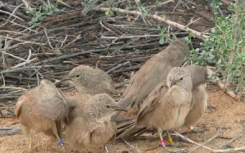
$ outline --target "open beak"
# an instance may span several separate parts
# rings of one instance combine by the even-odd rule
[[[128,111],[120,106],[111,106],[111,108],[112,108],[116,111],[122,111],[126,112]]]

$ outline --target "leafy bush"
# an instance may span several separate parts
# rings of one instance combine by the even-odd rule
[[[202,65],[210,64],[215,65],[217,70],[216,74],[222,81],[226,86],[231,88],[235,93],[242,91],[245,91],[245,35],[245,11],[244,9],[245,5],[245,1],[239,1],[235,4],[231,4],[228,8],[231,13],[227,16],[220,15],[220,9],[219,9],[222,4],[219,1],[215,0],[211,3],[216,16],[214,20],[217,26],[213,29],[209,39],[203,43],[203,49],[199,48],[195,49],[191,57],[197,64]]]

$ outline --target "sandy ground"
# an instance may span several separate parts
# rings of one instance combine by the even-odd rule
[[[212,86],[208,86],[209,100],[209,106],[206,114],[199,121],[195,126],[199,128],[203,128],[208,129],[204,132],[198,133],[192,133],[184,134],[184,136],[189,138],[195,141],[200,143],[212,137],[216,134],[216,128],[219,127],[220,129],[220,136],[206,145],[214,149],[219,149],[221,145],[228,141],[232,138],[243,132],[243,128],[245,124],[245,103],[235,101],[227,95],[217,87]],[[22,135],[22,133],[12,135],[0,137],[0,153],[22,153],[27,152],[29,140],[26,136]],[[42,134],[36,134],[34,137],[33,144],[34,152],[43,153],[57,153],[61,152],[61,148],[56,140],[50,138]],[[129,141],[130,144],[142,152],[155,153],[159,153],[164,152],[162,148],[158,146],[160,140],[149,141],[151,140],[141,140],[137,141]],[[136,150],[131,148],[123,142],[115,142],[111,141],[113,142],[109,142],[107,146],[110,153],[130,153],[137,152]],[[2,118],[0,121],[0,128],[13,127],[20,127],[19,123],[15,124],[17,120],[10,118]],[[245,135],[239,139],[231,144],[232,147],[239,147],[245,145]],[[185,146],[181,148],[186,148],[186,152],[187,150],[197,146],[192,144],[182,142],[181,144]],[[206,153],[211,151],[202,148],[194,151],[200,153]],[[66,145],[68,152],[76,153],[80,153],[79,151],[75,151],[67,145]],[[105,152],[101,149],[96,151],[91,151],[95,153],[100,152]],[[167,147],[171,150],[176,150],[179,148]]]

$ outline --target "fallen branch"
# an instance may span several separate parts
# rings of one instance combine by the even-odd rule
[[[233,142],[239,139],[245,134],[245,130],[243,130],[243,132],[239,134],[235,137],[222,145],[220,147],[222,150],[224,148]]]
[[[209,76],[211,76],[216,77],[214,79],[216,80],[218,84],[221,89],[225,89],[225,92],[229,95],[236,100],[238,100],[239,97],[235,94],[234,93],[234,92],[227,88],[226,87],[222,82],[217,76],[213,76],[214,72],[212,71],[210,67],[207,67],[207,72]]]
[[[188,138],[187,138],[179,133],[175,131],[174,131],[176,134],[184,139],[189,142],[195,144],[208,150],[212,152],[223,152],[221,153],[226,152],[232,152],[236,151],[245,150],[245,146],[235,148],[225,149],[221,150],[223,149],[217,150],[213,149],[202,144],[196,142]]]
[[[172,21],[165,18],[163,18],[157,15],[147,15],[148,18],[152,18],[157,20],[160,21],[167,23],[169,25],[174,26],[184,31],[190,32],[197,37],[201,39],[206,40],[210,37],[197,31],[189,28],[188,27]],[[98,7],[100,8],[94,8],[93,10],[106,12],[107,11],[113,11],[127,14],[142,15],[142,13],[138,11],[130,11],[118,8],[116,8],[112,9],[103,7]]]
[[[133,146],[123,139],[122,139],[129,147],[133,149],[138,153],[142,153],[138,148]]]
[[[220,131],[220,130],[218,127],[216,130],[216,134],[214,136],[202,143],[202,145],[205,145],[215,139],[215,138],[219,137]],[[202,146],[197,146],[195,147],[188,152],[190,153],[195,152],[197,149],[201,147]]]
[[[0,131],[0,136],[10,135],[13,134],[21,132],[21,129],[19,128],[1,128]]]

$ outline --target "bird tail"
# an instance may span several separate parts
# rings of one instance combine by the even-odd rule
[[[150,129],[148,129],[145,127],[136,127],[135,124],[135,120],[131,120],[131,121],[126,123],[122,125],[119,125],[117,129],[118,129],[116,136],[116,139],[124,138],[128,137],[126,138],[132,137],[137,135],[138,136],[144,133],[149,130]]]

